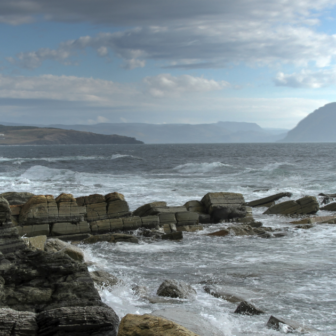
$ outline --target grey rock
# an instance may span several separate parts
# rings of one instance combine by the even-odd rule
[[[82,262],[84,261],[84,255],[83,251],[79,248],[75,246],[63,241],[59,239],[50,239],[45,243],[44,249],[48,252],[61,252],[66,254],[73,259],[77,261]]]
[[[331,211],[336,211],[336,202],[332,203],[330,203],[321,208],[320,210]]]
[[[291,197],[292,195],[292,193],[288,192],[284,192],[280,193],[266,197],[252,201],[247,203],[248,206],[252,207],[256,207],[265,206],[270,203],[278,200],[284,197]]]
[[[204,290],[208,293],[217,298],[220,298],[229,302],[234,303],[245,301],[244,299],[234,294],[224,290],[223,289],[221,286],[211,285],[209,285],[204,287]]]
[[[96,270],[98,271],[94,271],[90,272],[90,275],[95,284],[102,288],[111,287],[112,287],[118,284],[122,284],[123,283],[122,280],[119,279],[113,275],[108,273],[108,272],[100,270]]]
[[[116,336],[119,322],[119,319],[112,309],[106,307],[96,306],[90,306],[88,307],[64,307],[43,312],[37,315],[37,321],[39,328],[39,336],[59,335],[84,336],[98,335],[105,336]]]
[[[183,235],[182,231],[176,231],[178,232],[173,232],[162,235],[162,239],[165,240],[179,240],[183,239]]]
[[[7,192],[0,194],[1,197],[3,197],[7,200],[10,205],[20,205],[26,203],[34,194],[27,192]]]
[[[185,310],[181,308],[173,307],[175,308],[169,308],[160,310],[152,311],[151,315],[164,318],[171,321],[175,322],[180,325],[181,325],[191,331],[200,336],[224,336],[223,332],[214,327],[211,323],[206,320],[201,316],[191,312]]]
[[[318,331],[317,330],[309,326],[304,325],[299,323],[295,321],[279,318],[272,316],[271,316],[267,323],[267,327],[277,330],[287,332],[285,333],[289,333],[298,332],[303,334],[310,333],[315,333]]]
[[[38,327],[35,318],[36,318],[36,314],[32,312],[22,312],[18,311],[8,308],[0,308],[0,335],[9,336],[9,335],[22,336],[33,336],[37,335],[37,331]]]
[[[214,223],[218,223],[222,221],[226,221],[238,218],[242,218],[246,216],[247,212],[245,206],[213,206],[212,214],[212,218]]]
[[[212,223],[211,215],[207,214],[200,214],[199,217],[199,223],[202,224],[208,224]]]
[[[256,315],[265,314],[265,312],[246,301],[242,301],[237,307],[234,313],[238,314],[249,315]]]
[[[152,215],[157,213],[152,213],[156,211],[154,210],[152,210],[158,207],[166,207],[168,203],[164,202],[152,202],[139,207],[133,213],[134,216],[138,216],[142,217]]]
[[[218,206],[222,206],[237,207],[242,206],[245,202],[243,195],[239,193],[217,192],[213,192],[215,193],[209,193],[204,196],[201,201],[202,203],[206,207],[208,214],[212,214],[214,207]]]
[[[183,281],[173,280],[165,280],[160,286],[158,290],[157,291],[157,295],[160,296],[169,297],[174,298],[187,299],[191,298],[196,295],[196,291],[188,284]]]

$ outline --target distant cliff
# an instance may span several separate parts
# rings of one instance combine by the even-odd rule
[[[0,125],[0,145],[46,145],[69,144],[142,144],[143,142],[139,141],[134,138],[125,136],[115,135],[105,135],[88,132],[50,128],[44,128],[25,126],[6,126]]]
[[[336,120],[336,103],[330,103],[316,110],[305,118],[299,122],[299,123],[293,130],[289,131],[287,135],[281,142],[336,142],[336,134],[335,130]]]

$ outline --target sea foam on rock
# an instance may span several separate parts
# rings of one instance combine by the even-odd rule
[[[157,295],[160,296],[175,298],[186,299],[191,298],[196,295],[196,291],[188,284],[183,281],[173,280],[165,280],[160,286],[158,290],[157,291]]]

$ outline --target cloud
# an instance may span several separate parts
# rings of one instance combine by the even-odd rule
[[[33,14],[44,13],[49,20],[87,21],[98,23],[107,23],[133,27],[114,33],[101,33],[94,36],[83,36],[77,39],[63,42],[55,49],[42,48],[38,50],[19,54],[8,59],[13,65],[33,69],[42,65],[45,60],[52,60],[71,65],[71,59],[88,48],[95,50],[98,56],[109,58],[113,55],[123,60],[122,68],[131,69],[144,66],[147,60],[157,61],[161,66],[169,68],[212,68],[225,67],[231,64],[268,65],[282,63],[291,63],[299,65],[306,65],[310,62],[315,62],[317,66],[326,67],[336,58],[336,35],[330,35],[316,31],[315,27],[318,22],[317,12],[329,6],[336,4],[336,0],[276,1],[256,0],[222,1],[212,0],[205,2],[201,0],[170,1],[166,3],[149,0],[140,1],[132,0],[113,2],[106,0],[99,0],[99,6],[96,2],[82,0],[82,6],[76,6],[74,0],[56,2],[52,1],[26,0],[29,5],[25,11],[21,2],[13,13],[20,11],[26,16],[29,11]],[[12,6],[7,2],[7,10]]]
[[[336,84],[336,68],[332,68],[330,69],[325,69],[314,71],[303,70],[299,73],[287,74],[281,73],[283,72],[278,73],[274,81],[277,86],[283,86],[297,88],[311,88],[316,89]]]
[[[221,81],[209,80],[202,77],[195,77],[188,75],[182,75],[178,77],[175,77],[169,74],[162,74],[155,76],[151,77],[147,77],[142,81],[146,84],[146,88],[153,97],[176,96],[187,93],[217,91],[231,86],[227,81]]]
[[[183,75],[175,77],[168,74],[163,74],[155,77],[146,77],[142,82],[130,84],[122,84],[98,79],[69,76],[61,76],[45,75],[37,77],[26,77],[22,76],[14,77],[0,76],[0,94],[1,116],[2,121],[6,121],[45,124],[58,123],[71,123],[106,122],[117,122],[121,120],[129,122],[170,123],[180,123],[188,120],[193,123],[209,123],[223,120],[256,122],[268,127],[292,127],[300,120],[315,109],[329,102],[322,100],[291,98],[279,98],[275,99],[230,97],[230,94],[225,95],[226,82],[219,82],[208,79]],[[150,91],[155,87],[159,90],[159,95]]]

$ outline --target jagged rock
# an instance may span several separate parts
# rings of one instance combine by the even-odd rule
[[[224,229],[208,234],[206,235],[208,236],[226,236],[230,234],[230,232],[228,230]]]
[[[181,232],[171,232],[173,233],[169,233],[162,235],[162,239],[165,240],[179,240],[183,239],[183,233]]]
[[[117,336],[117,331],[119,319],[113,310],[107,307],[95,306],[91,306],[89,307],[64,307],[41,312],[37,317],[37,321],[39,328],[39,335],[43,336],[52,335],[92,336],[95,335]]]
[[[214,223],[218,223],[222,221],[228,221],[233,219],[246,217],[247,213],[247,210],[245,206],[212,206],[212,216],[211,214]]]
[[[197,200],[193,200],[185,203],[184,206],[188,211],[195,212],[202,214],[206,214],[207,213],[207,209],[205,207],[203,203]]]
[[[20,336],[33,336],[37,334],[38,327],[36,321],[36,314],[32,312],[22,312],[18,311],[8,308],[0,308],[0,335],[7,336],[11,335]]]
[[[265,314],[265,312],[259,309],[250,303],[245,301],[242,301],[237,307],[234,313],[238,314],[249,315],[256,315]]]
[[[279,318],[273,317],[275,316],[271,316],[267,323],[267,327],[277,330],[286,332],[287,333],[298,332],[303,334],[312,332],[316,332],[317,330],[311,327],[300,324],[298,322],[290,320]]]
[[[319,209],[319,204],[316,198],[317,197],[307,196],[302,198],[295,201],[293,200],[288,201],[277,204],[271,207],[266,211],[265,210],[264,214],[290,215],[315,214]]]
[[[94,235],[84,240],[83,243],[87,244],[91,244],[99,242],[107,242],[114,243],[121,242],[138,243],[138,239],[135,236],[126,234],[120,234],[114,233],[112,234]]]
[[[174,322],[184,327],[200,336],[223,336],[222,332],[213,326],[205,319],[201,316],[191,312],[185,310],[181,308],[173,307],[175,308],[170,308],[159,310],[153,311],[150,315],[161,317]]]
[[[143,315],[138,315],[128,314],[122,318],[119,328],[118,336],[156,336],[160,335],[171,336],[204,336],[202,335],[198,335],[178,324],[169,320],[159,317],[147,314]]]
[[[83,251],[79,248],[75,246],[65,242],[59,239],[50,239],[45,243],[44,248],[44,250],[48,252],[62,252],[66,254],[73,259],[77,261],[82,262],[84,261],[84,255]]]
[[[212,285],[208,285],[210,286],[205,286],[204,289],[206,292],[217,298],[220,298],[233,303],[240,302],[244,301],[244,299],[232,293],[226,291],[222,288],[218,286]]]
[[[112,287],[118,284],[123,283],[122,281],[113,275],[112,275],[107,272],[100,270],[96,271],[94,271],[90,272],[90,275],[95,284],[102,288],[108,287]]]
[[[42,236],[38,236],[29,238],[24,238],[24,240],[29,248],[35,249],[44,250],[45,244],[47,240],[47,236],[43,235]]]
[[[269,205],[269,204],[278,200],[284,197],[291,197],[292,195],[292,193],[288,192],[284,192],[280,193],[266,197],[252,201],[247,203],[248,206],[253,207],[265,207]]]
[[[238,207],[245,203],[245,201],[243,195],[239,193],[217,192],[213,192],[215,193],[209,193],[204,196],[201,201],[204,205],[206,208],[208,213],[211,215],[215,206],[221,206]]]
[[[157,289],[157,294],[158,296],[162,296],[174,298],[186,299],[191,298],[195,295],[196,295],[196,291],[188,284],[183,281],[173,280],[165,280],[160,286],[158,290]]]
[[[21,205],[26,203],[34,194],[27,192],[7,192],[0,194],[0,196],[5,198],[11,206],[12,205]]]

